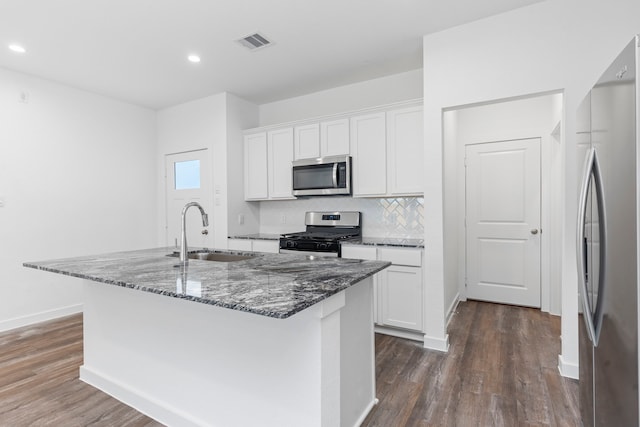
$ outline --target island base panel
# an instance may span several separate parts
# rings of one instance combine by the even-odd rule
[[[81,379],[161,422],[173,426],[354,426],[359,424],[375,403],[375,376],[372,307],[372,280],[369,278],[287,319],[277,319],[90,281],[84,281],[84,363],[80,371]]]

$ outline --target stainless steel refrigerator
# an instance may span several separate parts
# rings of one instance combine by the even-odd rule
[[[581,186],[578,215],[577,243],[580,309],[579,319],[580,335],[580,407],[583,426],[638,426],[638,211],[638,101],[637,68],[639,40],[637,36],[624,49],[591,90],[579,108],[577,118],[577,139],[580,162],[585,162],[580,177]]]

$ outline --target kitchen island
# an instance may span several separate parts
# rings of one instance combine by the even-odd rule
[[[388,266],[387,262],[352,260],[298,255],[253,253],[243,260],[228,262],[193,260],[184,268],[175,257],[166,256],[174,249],[158,248],[145,250],[40,262],[28,262],[24,266],[84,279],[84,363],[80,370],[81,379],[165,424],[173,426],[356,426],[361,422],[375,403],[375,381],[372,304],[372,275]]]

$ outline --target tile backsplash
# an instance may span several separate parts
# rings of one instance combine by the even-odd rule
[[[311,197],[284,201],[270,201],[260,202],[260,233],[278,233],[304,231],[304,216],[306,211],[362,211],[362,228],[363,236],[370,237],[415,238],[424,239],[424,198],[411,197],[403,198],[383,198],[321,197]]]

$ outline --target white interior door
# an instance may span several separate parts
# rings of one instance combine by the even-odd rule
[[[540,307],[540,202],[541,198],[540,169],[540,138],[527,139],[470,145],[466,146],[466,260],[467,298],[525,306]]]
[[[167,246],[176,247],[180,246],[181,230],[181,213],[185,204],[192,201],[198,202],[209,216],[210,226],[206,228],[208,234],[202,234],[203,229],[200,211],[195,207],[189,208],[186,218],[187,241],[189,247],[210,247],[213,242],[213,211],[210,163],[207,149],[165,155],[165,167],[167,211],[166,216]]]

